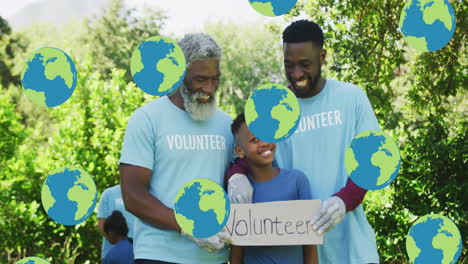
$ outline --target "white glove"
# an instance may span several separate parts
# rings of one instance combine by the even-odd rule
[[[253,191],[253,189],[246,175],[242,174],[236,173],[229,179],[228,184],[228,196],[230,200],[231,203],[252,203]]]
[[[190,235],[186,233],[182,230],[181,234],[194,242],[201,248],[211,253],[217,252],[223,248],[224,248],[225,244],[226,243],[227,243],[231,244],[232,242],[231,237],[225,227],[221,231],[214,235],[210,237],[206,238],[197,238]]]
[[[311,223],[314,230],[318,232],[319,235],[326,232],[330,230],[342,221],[346,213],[346,207],[342,199],[336,196],[332,196],[323,202],[320,210],[312,219]]]

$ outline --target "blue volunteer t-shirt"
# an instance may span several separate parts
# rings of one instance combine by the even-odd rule
[[[369,101],[364,91],[359,87],[355,85],[330,79],[327,79],[324,89],[317,95],[310,98],[298,98],[301,110],[301,119],[296,131],[291,137],[277,144],[276,160],[279,167],[297,169],[305,173],[308,177],[310,182],[312,198],[325,200],[345,186],[348,177],[346,172],[344,159],[345,151],[354,137],[360,133],[369,130],[381,130]],[[323,245],[317,245],[319,259],[319,263],[325,264],[348,263],[346,264],[379,263],[379,258],[376,247],[375,234],[365,215],[361,204],[354,210],[346,214],[342,222],[324,235]]]
[[[124,139],[120,161],[122,163],[143,167],[152,170],[152,174],[149,186],[149,192],[156,197],[167,207],[174,208],[174,200],[178,191],[188,182],[195,179],[208,178],[221,185],[225,171],[232,156],[233,140],[230,128],[232,120],[228,115],[218,109],[210,119],[205,121],[196,121],[191,118],[188,113],[180,109],[165,96],[151,102],[135,111],[128,123]],[[228,261],[228,252],[227,248],[215,253],[210,253],[200,248],[192,241],[175,231],[159,229],[136,218],[134,226],[134,249],[135,259],[146,259],[180,263],[223,263]]]
[[[280,169],[280,173],[272,179],[264,182],[257,182],[249,176],[249,180],[253,187],[253,203],[281,201],[296,200],[306,200],[311,199],[310,188],[308,179],[301,171],[285,169]],[[260,264],[303,263],[303,246],[245,246],[244,249],[244,264]]]
[[[104,258],[102,264],[133,264],[134,262],[133,247],[129,240],[125,239],[120,241],[113,245]]]
[[[106,218],[110,216],[114,210],[120,211],[123,215],[126,221],[129,230],[128,237],[133,239],[133,225],[135,216],[126,210],[123,202],[121,190],[120,185],[116,185],[106,189],[102,194],[99,204],[97,218]],[[103,239],[101,253],[101,258],[104,258],[109,250],[113,245],[104,237]]]

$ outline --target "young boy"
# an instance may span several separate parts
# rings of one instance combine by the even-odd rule
[[[130,242],[127,237],[128,231],[128,227],[124,217],[120,211],[114,210],[110,216],[105,220],[104,225],[104,233],[107,240],[113,245],[107,253],[104,258],[102,264],[134,264],[133,246]]]
[[[240,158],[245,158],[249,166],[251,175],[247,175],[253,188],[253,203],[278,201],[293,200],[302,200],[311,199],[309,183],[307,178],[301,171],[273,168],[273,161],[276,148],[276,144],[264,142],[253,135],[249,130],[246,123],[244,114],[242,113],[236,117],[231,126],[231,130],[236,140],[235,151]],[[233,245],[231,249],[230,264],[242,264],[282,263],[301,264],[318,263],[316,245],[292,246],[250,246],[242,247]]]

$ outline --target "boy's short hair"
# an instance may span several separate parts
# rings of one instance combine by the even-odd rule
[[[114,210],[110,216],[106,218],[105,222],[104,223],[104,232],[107,233],[111,232],[111,231],[116,234],[122,236],[127,236],[128,232],[128,227],[126,221],[124,217],[120,211]]]
[[[242,125],[242,124],[246,122],[245,120],[245,116],[243,112],[236,117],[231,125],[231,131],[234,137],[235,137],[237,133]]]

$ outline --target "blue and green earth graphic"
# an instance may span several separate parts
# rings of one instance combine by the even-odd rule
[[[41,106],[54,107],[62,104],[70,98],[75,89],[77,81],[77,74],[75,66],[71,58],[66,53],[59,49],[51,47],[47,47],[34,51],[28,59],[22,73],[22,86],[27,97],[35,104]]]
[[[294,133],[299,123],[300,113],[300,107],[297,99],[293,92],[283,85],[270,83],[257,87],[248,99],[244,109],[246,122],[251,133],[263,141],[271,143],[276,143],[285,140]]]
[[[433,263],[436,264],[455,264],[460,256],[462,249],[462,244],[461,235],[455,224],[445,216],[437,214],[430,214],[419,218],[412,226],[407,234],[406,245],[406,249],[409,257],[412,263],[419,264]]]
[[[80,168],[71,166],[67,166],[50,173],[43,185],[41,196],[43,206],[48,215],[55,221],[63,225],[76,225],[86,220],[93,212],[97,199],[97,191],[96,186],[90,174]]]
[[[141,42],[132,54],[130,67],[133,79],[138,87],[146,93],[156,96],[161,96],[169,94],[175,91],[181,83],[185,75],[186,67],[186,61],[183,52],[177,43],[165,37],[159,36],[153,36]]]
[[[273,17],[276,16],[280,16],[285,14],[293,8],[296,4],[297,0],[249,0],[250,5],[259,13],[265,16]]]
[[[450,40],[455,32],[456,22],[456,18],[454,10],[448,0],[408,0],[401,13],[400,20],[400,29],[406,41],[414,48],[422,52],[435,51],[444,47]]]
[[[215,235],[225,226],[230,214],[230,202],[226,193],[222,187],[215,182],[209,179],[195,179],[184,185],[179,191],[175,199],[174,210],[175,216],[178,223],[184,232],[194,237],[201,238],[206,238]]]
[[[345,153],[345,167],[348,174],[355,183],[362,188],[369,190],[376,190],[381,189],[389,185],[397,177],[400,167],[401,161],[398,147],[392,138],[380,131],[374,131],[370,130],[359,134],[351,142]]]
[[[22,259],[16,262],[15,264],[50,264],[49,262],[41,258],[37,257],[29,257]]]

